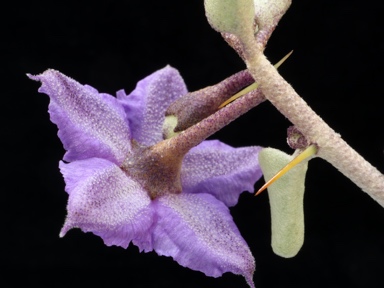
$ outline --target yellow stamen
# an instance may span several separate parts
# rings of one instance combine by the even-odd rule
[[[253,83],[229,98],[221,104],[218,108],[219,109],[223,108],[224,107],[238,98],[258,88],[258,83]],[[278,62],[273,66],[277,69],[278,69],[293,52],[293,50],[292,50]]]
[[[309,157],[312,156],[317,153],[317,146],[315,145],[311,145],[308,147],[296,157],[291,161],[277,173],[268,181],[256,192],[255,196],[256,196],[266,189],[269,186],[285,174],[291,169]]]

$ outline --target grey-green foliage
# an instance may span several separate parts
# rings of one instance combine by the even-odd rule
[[[288,258],[296,255],[302,246],[304,241],[304,217],[303,204],[305,175],[307,170],[308,162],[306,161],[299,164],[293,168],[275,182],[269,186],[268,190],[271,212],[271,222],[272,238],[271,243],[273,250],[277,255]],[[292,160],[293,156],[287,154],[279,150],[271,148],[266,148],[259,152],[259,162],[264,175],[265,181],[267,181],[271,178],[282,168]]]

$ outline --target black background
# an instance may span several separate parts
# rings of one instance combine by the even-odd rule
[[[96,1],[91,4],[53,1],[49,3],[34,1],[10,4],[1,17],[2,99],[2,195],[1,200],[2,220],[1,271],[4,287],[247,287],[242,277],[228,274],[216,279],[182,267],[171,259],[151,253],[140,253],[134,245],[126,249],[105,246],[100,238],[73,229],[61,240],[58,235],[64,220],[67,196],[58,165],[64,151],[56,134],[58,129],[48,120],[48,96],[37,93],[39,84],[27,79],[26,73],[38,74],[49,68],[56,69],[80,82],[111,94],[124,87],[128,93],[141,78],[168,64],[178,68],[191,91],[213,84],[245,67],[238,57],[205,20],[202,0],[166,1],[143,1]],[[311,107],[353,147],[382,172],[384,168],[384,138],[382,132],[384,117],[382,102],[384,28],[381,1],[295,1],[271,38],[265,53],[273,63],[293,49],[295,53],[279,70]],[[317,159],[310,161],[306,187],[305,206],[306,236],[303,248],[294,259],[284,259],[273,254],[270,245],[270,218],[267,192],[255,198],[249,194],[243,194],[238,205],[231,210],[236,223],[255,256],[257,268],[254,277],[257,288],[297,287],[383,287],[384,233],[384,209],[325,161]],[[268,103],[264,103],[218,133],[214,137],[234,146],[258,145],[275,147],[290,152],[285,140],[288,121]],[[11,268],[18,274],[7,273]],[[255,187],[263,185],[261,180]]]

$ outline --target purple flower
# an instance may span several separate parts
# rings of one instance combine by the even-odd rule
[[[139,81],[134,91],[128,97],[124,91],[118,91],[117,98],[100,92],[89,86],[81,84],[55,70],[48,70],[40,75],[28,77],[43,83],[39,91],[50,96],[49,112],[51,119],[59,128],[58,135],[63,143],[66,152],[59,166],[66,183],[66,191],[69,195],[66,220],[60,234],[62,238],[70,228],[79,228],[85,232],[91,232],[101,237],[107,245],[118,245],[126,248],[131,241],[143,251],[155,250],[159,255],[171,256],[182,266],[201,271],[210,276],[217,277],[226,272],[244,275],[250,287],[254,286],[252,278],[255,267],[254,258],[232,219],[228,207],[236,204],[240,193],[245,190],[252,192],[254,184],[261,176],[258,160],[259,147],[233,148],[216,140],[204,141],[181,157],[179,163],[161,159],[172,159],[172,153],[162,153],[168,149],[163,138],[163,124],[167,107],[175,100],[187,92],[185,85],[177,70],[168,66]]]

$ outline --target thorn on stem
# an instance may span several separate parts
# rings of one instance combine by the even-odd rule
[[[255,196],[259,195],[262,192],[267,188],[273,183],[285,174],[294,167],[303,161],[317,153],[317,146],[314,144],[309,146],[302,152],[278,172],[269,180],[256,192]]]

